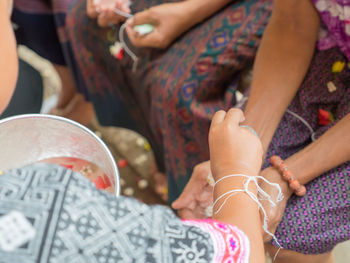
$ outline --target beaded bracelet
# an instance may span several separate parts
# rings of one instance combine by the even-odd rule
[[[289,186],[294,192],[297,196],[304,196],[306,193],[306,189],[304,185],[300,184],[300,182],[295,178],[293,174],[288,168],[288,167],[280,157],[276,155],[275,155],[270,158],[270,161],[271,165],[281,173],[282,177],[285,181],[289,183]]]

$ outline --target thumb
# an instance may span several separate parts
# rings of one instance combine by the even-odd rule
[[[137,25],[148,24],[154,24],[156,23],[156,19],[153,16],[153,12],[150,10],[144,10],[146,11],[139,12],[135,14],[132,18],[128,19],[127,24],[127,25],[132,27]]]
[[[174,201],[171,206],[172,206],[173,209],[178,210],[184,208],[189,207],[192,202],[194,200],[192,195],[187,193],[184,191],[179,197],[179,198]]]

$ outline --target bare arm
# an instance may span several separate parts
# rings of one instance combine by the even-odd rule
[[[262,160],[262,148],[260,140],[247,129],[238,126],[243,116],[242,112],[236,109],[232,109],[227,113],[220,111],[214,115],[210,129],[209,140],[211,163],[211,168],[213,177],[216,182],[224,176],[234,174],[244,174],[248,176],[252,176],[257,175],[260,169]],[[249,197],[247,193],[238,193],[227,200],[220,211],[215,210],[225,201],[220,198],[218,205],[214,207],[214,213],[213,218],[217,220],[238,226],[248,237],[250,241],[250,262],[259,263],[265,262],[264,249],[262,235],[262,225],[258,208],[256,203]],[[231,190],[243,189],[243,185],[247,178],[241,177],[232,177],[224,179],[217,183],[214,189],[214,200]],[[250,184],[250,191],[257,195],[257,190],[255,184]]]
[[[272,15],[263,37],[261,45],[258,51],[254,67],[251,91],[247,106],[245,110],[246,124],[250,125],[257,131],[261,138],[264,150],[266,152],[275,131],[286,109],[295,95],[300,86],[308,68],[314,52],[320,21],[319,17],[310,0],[275,0]]]
[[[308,182],[327,171],[345,162],[350,160],[350,114],[348,114],[333,127],[330,129],[317,140],[301,151],[295,154],[286,160],[286,162],[291,170],[300,181],[300,182],[304,184]]]
[[[271,19],[263,37],[262,43],[258,53],[254,67],[253,79],[250,96],[246,110],[246,123],[255,128],[261,137],[265,153],[284,113],[297,92],[305,76],[314,52],[320,21],[318,14],[309,0],[275,0],[274,10]],[[332,168],[337,166],[350,159],[350,146],[345,142],[349,142],[350,117],[347,116],[316,141],[286,160],[288,166],[301,183],[306,183]],[[274,231],[282,218],[284,209],[292,192],[277,170],[269,167],[262,171],[261,175],[269,180],[280,184],[286,197],[280,205],[270,210],[269,214],[270,230]],[[262,183],[263,188],[268,187]]]
[[[248,236],[250,243],[250,262],[262,263],[265,262],[265,258],[262,233],[262,224],[257,204],[246,194],[242,193],[234,196],[227,200],[219,214],[212,216],[218,221],[225,222],[237,226]],[[237,178],[233,179],[229,179],[224,183],[215,187],[214,196],[214,201],[221,195],[233,189],[242,189],[242,185],[244,184],[245,180],[241,178]],[[250,190],[256,194],[256,188],[252,187]]]
[[[0,3],[0,79],[1,83],[0,94],[0,113],[2,113],[7,106],[9,102],[15,87],[17,79],[18,71],[18,61],[17,57],[16,44],[11,25],[8,12],[9,8],[9,2],[1,0]]]

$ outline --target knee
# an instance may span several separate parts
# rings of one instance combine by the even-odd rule
[[[190,119],[192,114],[191,107],[195,100],[196,95],[196,91],[198,87],[198,83],[193,83],[187,84],[183,82],[179,82],[174,85],[170,84],[165,85],[160,88],[155,88],[153,94],[157,94],[154,99],[157,106],[159,110],[168,115],[174,113],[177,117],[171,121],[176,121],[176,119],[180,119],[185,122]]]

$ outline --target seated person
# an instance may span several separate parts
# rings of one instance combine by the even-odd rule
[[[280,185],[285,198],[276,206],[266,210],[269,215],[269,229],[274,232],[279,243],[283,248],[276,259],[276,263],[302,262],[307,263],[333,263],[332,249],[338,244],[350,239],[350,208],[349,204],[350,182],[350,143],[350,113],[350,71],[348,65],[350,58],[349,8],[350,3],[346,1],[316,0],[274,0],[272,15],[263,37],[254,66],[251,88],[245,111],[245,119],[244,123],[254,128],[260,136],[266,158],[260,175],[272,182]],[[197,217],[197,209],[210,200],[202,197],[202,188],[205,184],[210,165],[208,162],[198,166],[180,199],[172,205],[184,218]],[[284,165],[278,168],[270,158],[276,155],[285,160]],[[273,255],[278,248],[275,242],[266,246],[268,251]],[[305,184],[306,188],[303,192],[296,191],[299,183]],[[269,186],[262,182],[261,187],[269,193]],[[193,198],[198,194],[200,199]]]
[[[16,48],[16,44],[10,20],[10,16],[12,7],[12,0],[6,0],[0,2],[0,78],[1,82],[0,97],[0,114],[4,111],[8,104],[10,100],[16,84],[18,72],[18,61]]]
[[[121,196],[117,197],[105,191],[96,189],[94,185],[78,173],[59,165],[44,163],[37,163],[22,168],[4,172],[0,177],[0,243],[0,257],[2,262],[21,262],[25,256],[27,262],[211,262],[265,262],[260,215],[258,205],[251,196],[257,196],[256,184],[250,183],[245,192],[240,192],[224,201],[219,198],[232,189],[243,190],[245,182],[255,177],[259,172],[262,162],[262,146],[260,140],[250,130],[238,125],[245,118],[239,109],[232,109],[227,113],[221,110],[214,115],[209,136],[210,152],[213,178],[216,182],[213,198],[219,200],[212,219],[181,221],[169,208],[157,205],[148,206],[134,199]]]

